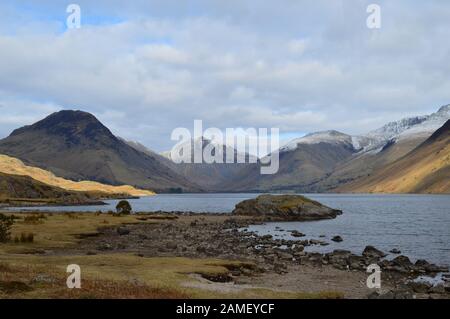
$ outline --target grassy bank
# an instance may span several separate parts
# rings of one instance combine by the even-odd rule
[[[58,214],[26,213],[28,214],[15,214],[18,218],[12,228],[12,238],[17,238],[24,234],[33,234],[33,242],[22,243],[13,241],[5,244],[0,244],[0,298],[211,298],[340,298],[341,294],[330,292],[310,294],[294,292],[277,291],[269,289],[246,288],[231,292],[226,290],[196,288],[188,284],[197,281],[194,275],[205,277],[226,275],[230,269],[253,266],[245,261],[218,260],[213,258],[205,259],[197,259],[170,257],[145,258],[132,254],[110,252],[93,255],[73,251],[80,239],[96,235],[99,228],[116,226],[135,223],[159,223],[159,216],[142,218],[131,215],[119,217],[111,214],[80,213]],[[82,289],[69,290],[66,286],[67,273],[66,269],[69,264],[78,264],[82,271]]]

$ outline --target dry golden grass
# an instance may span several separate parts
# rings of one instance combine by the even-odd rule
[[[450,193],[450,145],[448,139],[429,145],[423,146],[413,151],[404,157],[389,165],[375,172],[369,177],[357,181],[348,185],[341,187],[340,191],[376,193],[438,193],[446,194]]]
[[[172,258],[143,258],[132,255],[122,254],[83,256],[11,256],[7,263],[0,264],[0,298],[92,298],[96,299],[111,298],[181,299],[194,298],[230,299],[251,298],[265,299],[270,298],[311,299],[339,299],[344,297],[341,293],[335,292],[304,293],[277,291],[259,288],[248,288],[233,292],[224,292],[184,287],[183,283],[195,280],[189,275],[194,273],[211,275],[226,274],[231,263],[237,266],[241,263],[220,260],[204,259]],[[81,268],[81,289],[70,290],[66,286],[66,267],[70,264],[78,264]]]
[[[34,243],[16,243],[0,244],[0,298],[149,298],[182,298],[302,298],[343,298],[342,294],[335,292],[305,293],[248,288],[233,292],[214,291],[187,286],[186,283],[196,281],[191,274],[198,274],[206,276],[218,276],[228,274],[229,270],[238,267],[253,267],[249,263],[216,259],[196,259],[176,257],[163,257],[145,258],[127,253],[113,253],[93,255],[73,255],[71,248],[75,246],[80,235],[85,236],[96,233],[100,227],[134,223],[154,223],[160,221],[147,216],[146,220],[133,215],[117,217],[109,214],[77,213],[65,214],[54,214],[26,213],[28,214],[15,214],[20,217],[12,229],[13,236],[23,233],[34,233]],[[78,290],[69,290],[66,286],[67,273],[66,269],[69,264],[78,264],[81,268],[82,289]],[[59,247],[57,255],[39,255],[38,251],[55,249]]]
[[[72,191],[97,192],[101,192],[109,194],[126,194],[132,196],[149,196],[154,195],[154,192],[137,189],[129,185],[117,186],[113,186],[90,181],[84,181],[76,182],[55,176],[53,173],[36,167],[27,166],[21,161],[15,158],[4,155],[0,155],[0,172],[13,175],[17,175],[28,176],[34,179],[49,185],[58,187]]]
[[[23,233],[30,233],[34,234],[34,243],[25,245],[12,242],[4,245],[0,245],[0,252],[19,253],[26,251],[27,252],[33,249],[62,248],[75,245],[81,236],[96,233],[100,227],[111,226],[117,226],[122,224],[145,223],[154,223],[154,220],[148,219],[144,221],[138,220],[139,216],[131,215],[127,215],[117,216],[116,214],[76,213],[28,213],[26,214],[15,214],[18,218],[12,228],[11,232],[12,238],[19,236]]]

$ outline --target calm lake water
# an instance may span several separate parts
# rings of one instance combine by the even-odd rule
[[[317,239],[329,242],[330,246],[314,246],[308,248],[314,251],[327,252],[336,249],[347,249],[360,254],[366,245],[373,245],[387,252],[394,248],[400,249],[402,253],[414,260],[420,258],[442,265],[450,265],[450,195],[380,195],[308,194],[307,196],[331,207],[343,210],[344,214],[333,220],[305,222],[271,223],[250,227],[249,230],[264,234],[271,234],[277,238],[292,238],[287,230],[297,230],[305,234],[307,239]],[[257,196],[257,194],[168,194],[129,200],[135,212],[145,212],[161,210],[166,211],[225,212],[231,212],[237,202]],[[117,200],[107,201],[108,206],[41,207],[40,210],[53,211],[105,211],[114,210]],[[344,241],[340,243],[335,243],[330,240],[335,234],[343,237]],[[278,226],[286,231],[275,230]]]

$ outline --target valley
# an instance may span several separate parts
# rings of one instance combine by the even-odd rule
[[[186,193],[199,192],[337,192],[446,193],[450,192],[448,182],[442,181],[436,186],[423,186],[414,184],[430,184],[431,175],[439,168],[438,176],[447,176],[448,168],[448,138],[440,142],[443,159],[437,165],[421,165],[420,178],[409,179],[405,187],[386,186],[390,183],[382,178],[389,166],[404,157],[417,158],[427,153],[417,149],[450,119],[450,106],[443,106],[437,112],[430,115],[404,119],[389,123],[378,129],[363,135],[354,136],[336,131],[317,132],[293,140],[279,149],[280,169],[275,175],[261,175],[261,162],[257,159],[249,160],[251,155],[243,154],[247,160],[243,164],[220,163],[174,163],[171,159],[156,153],[138,142],[127,141],[115,135],[91,114],[79,111],[60,111],[32,125],[15,130],[10,136],[0,141],[0,171],[32,177],[55,186],[75,191],[96,190],[111,193],[126,193],[133,196],[144,196],[159,193],[182,192]],[[214,145],[220,148],[225,159],[231,152],[235,158],[238,152],[229,146]],[[412,161],[404,160],[395,168],[408,171],[412,171]],[[210,147],[211,140],[203,139],[203,148]],[[448,136],[448,129],[441,134]]]

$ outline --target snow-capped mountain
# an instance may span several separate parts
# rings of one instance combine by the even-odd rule
[[[323,143],[334,144],[347,144],[353,146],[352,136],[333,130],[328,131],[317,132],[306,135],[303,137],[295,139],[291,141],[284,146],[280,148],[280,152],[284,152],[296,150],[300,144],[310,144],[308,145],[315,144]]]
[[[365,139],[365,142],[361,144],[362,152],[376,152],[382,149],[388,143],[394,143],[403,140],[417,138],[427,138],[434,132],[445,124],[446,121],[450,119],[450,105],[446,105],[441,107],[438,111],[430,115],[420,116],[402,119],[398,121],[391,122],[380,128],[370,132],[366,135],[359,137]]]
[[[279,152],[286,152],[296,150],[300,144],[317,144],[322,143],[335,144],[346,144],[350,145],[359,153],[376,153],[380,151],[389,143],[394,143],[401,140],[416,138],[426,138],[442,126],[450,119],[450,105],[445,105],[440,108],[438,112],[428,115],[405,118],[398,121],[391,122],[380,128],[363,135],[353,136],[333,130],[321,132],[312,133],[300,138],[294,139],[281,148]]]

